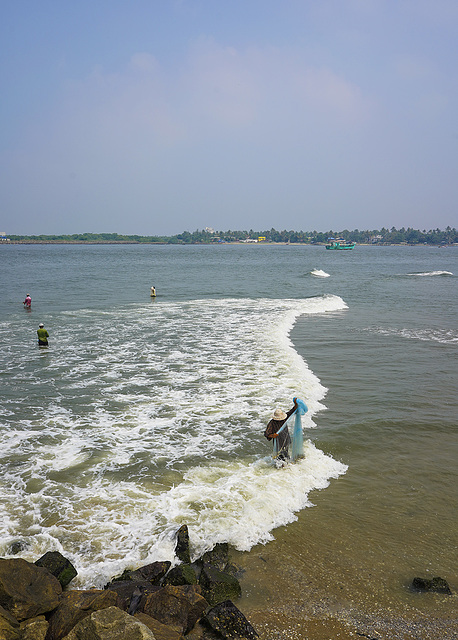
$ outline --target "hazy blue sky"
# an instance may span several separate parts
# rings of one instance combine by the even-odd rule
[[[0,5],[0,230],[12,234],[107,232],[138,234],[171,234],[210,226],[216,229],[261,229],[332,230],[411,226],[418,229],[458,226],[458,0],[1,0]]]

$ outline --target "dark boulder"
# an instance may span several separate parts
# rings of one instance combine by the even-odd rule
[[[147,581],[154,585],[158,585],[169,569],[171,565],[171,561],[165,561],[163,562],[156,562],[146,565],[134,570],[125,570],[121,576],[114,578],[110,584],[119,581],[126,581],[130,580],[135,582],[142,581]],[[108,588],[108,584],[107,586],[104,588]]]
[[[41,615],[36,617],[26,620],[20,623],[21,640],[45,640],[49,625],[44,615]]]
[[[412,582],[412,589],[416,591],[426,591],[439,593],[451,595],[452,592],[446,580],[440,577],[435,577],[431,579],[427,579],[415,577]]]
[[[95,611],[99,611],[110,607],[117,606],[118,602],[118,596],[114,591],[90,589],[92,590],[73,590],[62,593],[59,605],[49,619],[49,628],[46,636],[46,640],[61,640],[72,630],[75,625]]]
[[[50,573],[58,579],[62,587],[66,587],[77,574],[76,570],[69,560],[57,551],[52,551],[45,554],[35,562],[35,566],[43,567],[47,569]]]
[[[0,638],[3,640],[20,640],[20,626],[18,620],[5,609],[0,605]]]
[[[151,630],[141,622],[116,607],[110,607],[105,609],[96,611],[87,616],[75,626],[65,638],[64,640],[118,640],[122,639],[131,640],[156,640],[155,636]]]
[[[147,595],[145,603],[142,610],[145,614],[154,618],[163,624],[173,628],[176,631],[182,634],[188,633],[194,626],[208,606],[208,602],[200,594],[201,590],[198,585],[191,585],[177,586],[167,585],[155,593]]]
[[[227,566],[229,563],[229,547],[228,543],[217,543],[213,549],[207,552],[201,557],[199,561],[203,566],[210,565],[220,570],[221,571],[225,571]]]
[[[143,597],[143,590],[141,586],[137,586],[134,590],[130,599],[128,608],[127,613],[130,615],[134,615],[140,605],[141,601]]]
[[[188,528],[187,525],[182,525],[179,529],[177,533],[177,539],[175,551],[177,557],[181,562],[189,565],[191,561],[190,557],[189,538]]]
[[[162,583],[164,585],[172,585],[176,586],[197,584],[197,576],[192,564],[181,564],[171,569],[167,574],[164,579]]]
[[[8,548],[7,553],[10,555],[16,555],[27,548],[29,545],[29,543],[23,540],[17,540],[12,542]]]
[[[201,620],[225,639],[230,640],[257,640],[258,634],[245,617],[230,600],[226,600],[209,609]]]
[[[117,606],[126,611],[128,611],[135,593],[140,590],[142,594],[142,598],[140,600],[144,599],[147,593],[152,593],[160,589],[160,586],[154,585],[147,581],[134,581],[129,580],[125,581],[116,581],[106,585],[105,590],[114,591],[118,596]],[[136,609],[141,608],[139,604]]]
[[[156,640],[185,640],[185,637],[180,633],[168,626],[164,625],[154,618],[145,614],[141,612],[137,612],[134,617],[141,622],[147,626],[153,633]]]
[[[223,601],[236,599],[241,596],[241,587],[236,577],[229,573],[209,565],[204,565],[200,576],[199,583],[202,588],[202,594],[211,606]]]
[[[35,616],[53,611],[59,605],[59,597],[62,591],[60,582],[44,568],[18,558],[19,559],[0,559],[0,605],[12,614],[19,622]]]

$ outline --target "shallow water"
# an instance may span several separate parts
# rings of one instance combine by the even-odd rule
[[[334,617],[380,631],[379,621],[433,617],[436,625],[452,617],[454,598],[413,594],[407,588],[414,575],[442,575],[456,592],[457,501],[456,480],[457,438],[456,366],[457,248],[439,250],[427,247],[357,247],[351,252],[325,252],[323,247],[279,246],[17,246],[0,247],[2,267],[1,325],[7,340],[1,357],[2,503],[1,555],[7,556],[12,541],[20,539],[27,545],[21,555],[30,560],[53,548],[71,558],[79,572],[76,586],[101,585],[125,567],[158,559],[173,559],[173,533],[181,523],[188,523],[195,555],[217,542],[228,541],[240,551],[239,563],[245,566],[243,608],[270,638],[281,620],[291,633],[309,615],[332,611]],[[262,432],[275,405],[288,409],[295,394],[310,406],[304,421],[307,443],[305,460],[284,470],[274,467]],[[50,333],[50,348],[37,349],[34,333],[41,320]],[[285,586],[280,618],[275,597],[279,571]],[[29,290],[33,301],[30,314],[20,304]],[[154,283],[159,298],[150,300],[149,288]],[[307,607],[297,590],[308,592]]]

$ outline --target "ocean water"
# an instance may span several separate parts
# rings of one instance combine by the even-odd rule
[[[20,556],[33,561],[49,550],[60,550],[78,569],[75,587],[102,586],[125,568],[174,557],[174,532],[186,522],[195,557],[219,542],[230,542],[244,568],[242,605],[267,638],[304,637],[299,621],[327,611],[345,622],[396,638],[408,620],[440,628],[442,639],[454,631],[456,599],[413,595],[407,587],[414,575],[445,577],[454,591],[458,590],[457,559],[458,496],[456,487],[457,433],[457,247],[356,247],[352,252],[327,252],[324,247],[294,246],[13,245],[0,247],[1,273],[0,324],[4,337],[0,368],[2,395],[1,412],[0,556],[10,558],[13,541],[24,543]],[[278,469],[262,432],[276,406],[289,409],[296,394],[310,408],[304,419],[305,459]],[[281,617],[273,603],[279,571],[286,584],[303,585],[286,596]],[[36,328],[43,321],[50,334],[48,349],[36,346]],[[31,312],[21,306],[26,293],[33,295]],[[158,298],[149,298],[151,284],[157,288]]]

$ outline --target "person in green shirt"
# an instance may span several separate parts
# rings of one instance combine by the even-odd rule
[[[47,330],[44,329],[44,324],[40,323],[38,331],[37,329],[38,341],[38,345],[41,346],[48,346],[48,339],[49,335],[47,331]]]

